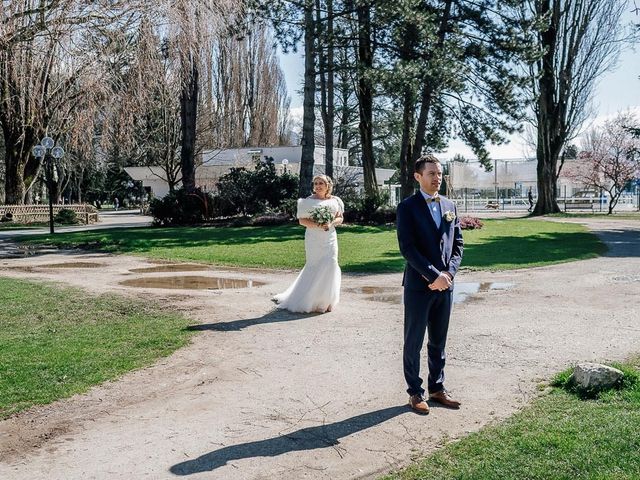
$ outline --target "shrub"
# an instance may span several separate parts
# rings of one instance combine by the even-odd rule
[[[257,160],[254,170],[249,170],[243,167],[233,168],[226,174],[221,177],[217,185],[218,193],[216,201],[220,208],[220,215],[230,216],[236,214],[253,215],[270,210],[278,210],[284,201],[296,198],[298,188],[298,176],[288,173],[278,175],[272,158],[266,158],[265,161]]]
[[[341,199],[345,202],[345,221],[350,223],[373,224],[382,224],[395,222],[396,214],[395,207],[388,206],[389,194],[385,191],[378,191],[372,194],[363,196],[351,195]]]
[[[149,210],[154,219],[154,223],[158,225],[188,225],[202,223],[203,221],[212,217],[215,204],[213,197],[209,194],[197,188],[194,192],[188,192],[184,189],[180,189],[169,193],[164,197],[160,199],[152,199]]]
[[[483,223],[480,219],[476,217],[466,216],[462,216],[460,219],[461,230],[481,229],[483,227]]]
[[[290,218],[296,218],[297,212],[297,198],[291,198],[283,201],[278,209],[283,215],[287,215]]]
[[[268,214],[257,216],[252,218],[249,224],[252,226],[273,226],[282,225],[290,222],[290,218],[287,214],[277,213],[272,214]]]
[[[59,224],[66,225],[73,225],[79,223],[76,213],[70,209],[63,208],[58,211],[54,218],[54,221]]]

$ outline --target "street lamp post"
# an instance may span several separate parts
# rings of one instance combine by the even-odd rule
[[[281,163],[283,167],[283,173],[287,173],[287,166],[289,162],[289,160],[285,158],[286,159],[282,159]]]
[[[51,159],[60,160],[64,155],[64,149],[59,146],[55,146],[55,141],[50,137],[47,136],[40,140],[40,144],[33,147],[32,154],[37,158],[44,162],[49,202],[49,217],[50,233],[54,234],[53,200],[52,195],[53,188],[52,184],[53,180],[53,160]]]

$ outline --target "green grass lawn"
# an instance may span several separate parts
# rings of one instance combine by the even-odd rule
[[[0,303],[2,310],[0,317],[0,419],[36,404],[43,404],[88,390],[91,386],[116,377],[128,371],[148,365],[186,344],[191,333],[184,329],[190,322],[181,315],[160,310],[142,303],[110,296],[93,297],[82,291],[11,279],[0,278]]]
[[[109,252],[133,254],[176,261],[192,261],[220,265],[291,269],[301,268],[304,263],[304,229],[296,224],[273,227],[201,227],[116,229],[48,235],[19,239],[29,243],[53,244],[65,247],[94,248]],[[485,226],[480,230],[468,230],[464,232],[465,248],[463,267],[488,270],[522,268],[592,258],[604,252],[605,246],[582,225],[525,219],[484,220]],[[395,272],[403,270],[404,261],[398,250],[395,229],[391,227],[370,227],[353,225],[339,228],[340,264],[344,272]]]
[[[588,479],[635,480],[640,479],[640,389],[639,372],[635,367],[628,365],[622,367],[628,377],[623,390],[606,392],[596,400],[582,400],[573,394],[558,388],[536,400],[529,406],[499,425],[487,427],[456,442],[450,443],[436,453],[397,473],[384,477],[385,480],[451,479],[464,480],[558,480]]]

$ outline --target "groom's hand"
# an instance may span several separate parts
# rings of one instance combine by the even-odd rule
[[[441,272],[435,281],[427,286],[432,290],[442,291],[446,290],[451,287],[452,284],[450,276],[446,272]]]

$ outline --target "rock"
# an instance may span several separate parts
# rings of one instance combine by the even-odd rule
[[[605,365],[594,363],[581,363],[576,366],[570,378],[570,382],[572,382],[583,390],[591,392],[596,392],[608,389],[614,387],[624,376],[623,372],[615,368]]]

